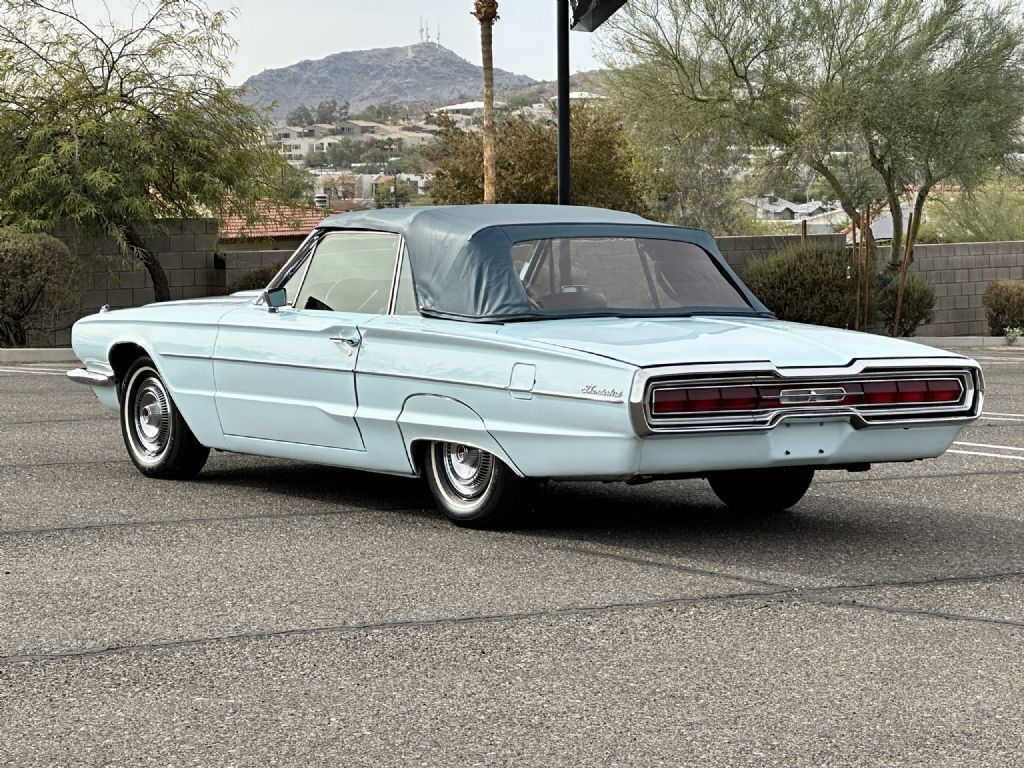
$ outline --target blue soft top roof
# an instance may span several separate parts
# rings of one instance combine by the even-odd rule
[[[696,244],[711,254],[725,273],[739,286],[756,311],[768,312],[745,288],[722,259],[711,235],[704,231],[659,224],[632,213],[577,206],[534,205],[467,205],[368,210],[334,215],[323,220],[318,228],[387,231],[404,236],[420,310],[429,315],[475,320],[496,321],[551,316],[532,307],[510,257],[510,247],[518,241],[565,237],[642,237],[675,240]]]

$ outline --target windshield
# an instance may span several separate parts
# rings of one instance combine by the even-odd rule
[[[687,309],[699,308],[750,312],[751,306],[704,250],[692,244],[678,241],[627,237],[578,237],[521,241],[511,248],[511,257],[532,305],[537,308],[562,314],[586,310],[612,309],[629,311]]]

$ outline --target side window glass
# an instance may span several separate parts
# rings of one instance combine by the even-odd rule
[[[361,232],[333,232],[323,236],[312,257],[294,305],[297,309],[375,314],[384,314],[387,310],[399,236],[391,233]]]
[[[397,290],[394,315],[419,315],[418,306],[408,254],[404,253],[403,255]]]

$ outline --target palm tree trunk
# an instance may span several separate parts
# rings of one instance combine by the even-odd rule
[[[479,20],[481,28],[481,44],[483,79],[483,99],[484,103],[483,116],[483,203],[493,205],[496,201],[496,174],[494,106],[493,55],[492,40],[493,24],[498,18],[498,0],[476,0],[472,14]]]

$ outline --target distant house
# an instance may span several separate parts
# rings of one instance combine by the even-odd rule
[[[789,201],[774,195],[752,197],[741,200],[753,208],[756,219],[771,221],[803,220],[833,210],[822,201],[811,201],[802,204]]]

